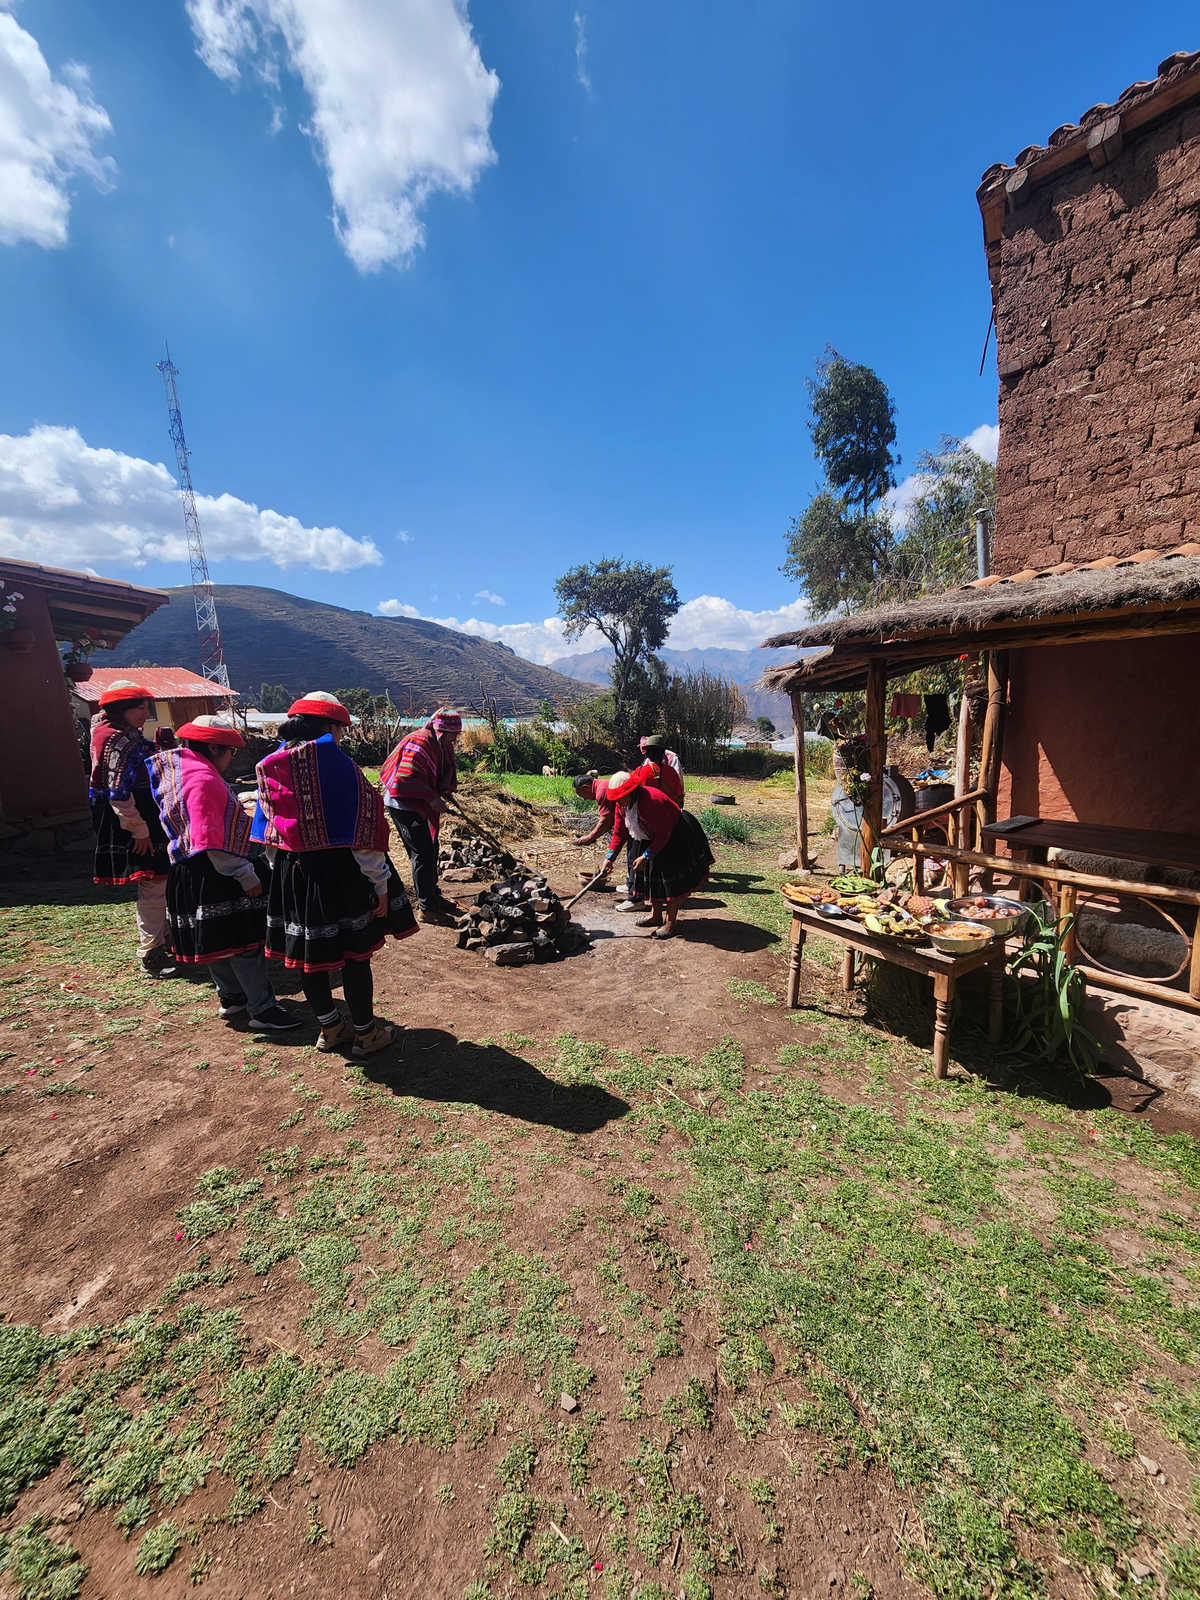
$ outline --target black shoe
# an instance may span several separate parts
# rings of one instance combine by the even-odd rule
[[[263,1013],[249,1018],[249,1025],[252,1030],[263,1032],[278,1032],[293,1031],[305,1025],[302,1021],[293,1017],[276,1004]]]
[[[140,965],[146,974],[156,979],[171,978],[177,976],[179,970],[174,959],[164,946],[157,946],[140,957]]]
[[[230,1019],[244,1015],[249,1007],[245,996],[236,996],[221,1000],[218,1013],[219,1017],[223,1019]]]

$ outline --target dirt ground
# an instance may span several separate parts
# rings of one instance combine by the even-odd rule
[[[15,1587],[0,1573],[0,1596],[79,1595],[88,1600],[199,1592],[218,1600],[548,1595],[906,1599],[927,1593],[904,1556],[922,1537],[917,1499],[871,1456],[828,1450],[818,1430],[750,1427],[739,1418],[751,1400],[764,1400],[766,1376],[750,1376],[744,1392],[729,1386],[722,1357],[730,1334],[707,1254],[688,1214],[687,1138],[654,1108],[709,1104],[686,1078],[686,1065],[736,1039],[749,1093],[787,1089],[781,1053],[827,1052],[825,1030],[858,1014],[835,989],[832,958],[806,963],[808,1010],[788,1015],[780,1003],[785,947],[772,882],[762,862],[786,839],[788,791],[738,786],[740,805],[768,831],[758,857],[721,848],[712,882],[688,904],[675,940],[655,943],[601,893],[575,910],[593,938],[588,952],[538,967],[498,969],[454,945],[454,931],[429,926],[375,960],[377,1012],[404,1025],[403,1044],[358,1073],[313,1049],[315,1031],[261,1040],[215,1019],[210,990],[193,983],[154,984],[129,977],[130,909],[110,899],[107,922],[81,862],[49,883],[36,862],[4,884],[21,932],[9,939],[0,975],[0,1193],[8,1226],[0,1238],[3,1331],[21,1325],[65,1337],[89,1327],[113,1340],[112,1370],[132,1340],[127,1318],[165,1316],[166,1292],[200,1262],[231,1269],[196,1290],[206,1312],[230,1312],[244,1332],[234,1367],[202,1366],[186,1381],[180,1418],[219,1414],[224,1375],[277,1358],[333,1360],[337,1369],[383,1381],[399,1351],[420,1352],[421,1329],[384,1339],[378,1322],[355,1323],[393,1258],[372,1219],[384,1213],[342,1197],[338,1217],[354,1215],[356,1257],[330,1334],[312,1334],[318,1268],[291,1261],[249,1273],[246,1214],[193,1241],[181,1217],[208,1172],[263,1174],[285,1210],[300,1159],[323,1182],[323,1174],[385,1174],[388,1192],[428,1214],[419,1265],[425,1288],[451,1297],[486,1279],[499,1261],[557,1286],[541,1311],[548,1350],[567,1339],[587,1390],[567,1409],[557,1373],[575,1369],[529,1357],[477,1374],[471,1356],[435,1367],[436,1383],[459,1383],[468,1368],[475,1430],[457,1421],[444,1435],[404,1438],[403,1430],[342,1463],[307,1434],[252,1516],[235,1515],[228,1473],[197,1469],[187,1500],[173,1514],[184,1544],[161,1577],[135,1570],[145,1521],[130,1534],[113,1522],[112,1499],[80,1487],[82,1468],[31,1469],[2,1527],[41,1518],[44,1536],[81,1552],[89,1570],[76,1588]],[[649,1145],[630,1115],[646,1096],[569,1067],[584,1042],[656,1061]],[[574,893],[582,860],[557,821],[522,844],[562,894]],[[529,1474],[537,1530],[506,1545],[504,1516],[525,1514],[522,1471],[511,1464],[524,1440],[538,1465]],[[771,1382],[769,1405],[806,1398],[800,1370],[781,1366]],[[663,1426],[680,1394],[710,1417],[708,1427]],[[1186,1125],[1186,1109],[1157,1099],[1147,1113],[1163,1131]],[[64,1351],[61,1383],[95,1357],[83,1346]],[[921,1076],[923,1054],[904,1044],[897,1057],[902,1075]],[[849,1072],[833,1082],[848,1106],[866,1093]],[[1048,1591],[1065,1596],[1090,1592],[1066,1572]],[[1167,1441],[1157,1447],[1178,1482],[1187,1480]],[[629,1199],[652,1188],[647,1221]],[[1137,1087],[1101,1086],[1137,1104]],[[586,1451],[588,1473],[561,1464]],[[26,915],[38,884],[47,908]]]

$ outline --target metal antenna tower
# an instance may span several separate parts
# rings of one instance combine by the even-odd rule
[[[167,346],[165,359],[155,365],[163,376],[167,401],[170,436],[175,447],[180,490],[188,548],[188,553],[203,676],[226,688],[230,686],[227,666],[225,662],[213,588],[208,569],[189,466],[190,451],[186,443],[176,383],[178,372],[172,361]]]

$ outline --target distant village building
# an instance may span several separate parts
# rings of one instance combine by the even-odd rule
[[[75,693],[93,710],[97,709],[100,695],[115,680],[132,679],[149,691],[154,699],[154,720],[158,726],[176,728],[200,715],[218,714],[227,711],[238,697],[237,691],[227,688],[181,667],[155,667],[96,668],[86,681],[76,686]]]
[[[165,592],[16,560],[0,560],[0,608],[9,596],[19,595],[11,611],[0,609],[0,743],[6,755],[0,763],[0,849],[31,842],[46,850],[91,832],[87,776],[60,647],[84,640],[87,647],[113,649],[145,618],[169,600]]]

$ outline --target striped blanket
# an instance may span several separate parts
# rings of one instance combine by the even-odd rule
[[[152,756],[147,763],[151,787],[168,841],[168,852],[171,862],[180,862],[204,850],[213,849],[248,858],[251,841],[250,823],[232,790],[208,759],[189,750],[177,748]]]
[[[331,733],[290,748],[284,745],[257,765],[258,802],[251,838],[296,853],[336,848],[386,850],[387,824],[380,795],[348,755],[341,751]]]

